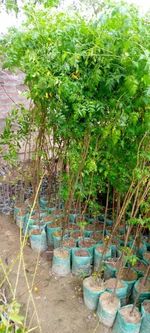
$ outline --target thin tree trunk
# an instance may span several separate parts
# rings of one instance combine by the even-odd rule
[[[107,193],[106,202],[105,211],[104,220],[103,235],[103,241],[104,239],[106,227],[106,222],[108,209],[109,199],[110,186],[108,181],[107,188]]]

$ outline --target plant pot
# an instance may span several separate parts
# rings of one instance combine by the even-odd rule
[[[113,221],[110,219],[106,219],[106,226],[113,226]]]
[[[55,220],[58,219],[62,219],[64,215],[62,210],[57,209],[52,212],[52,216],[53,216]]]
[[[134,306],[130,304],[130,305],[125,306],[118,310],[118,312],[114,327],[113,328],[112,333],[138,333],[140,332],[141,320],[141,315],[138,309],[136,307],[134,310],[132,316],[131,314],[132,306]]]
[[[140,278],[140,279],[135,282],[137,283],[135,283],[133,288],[133,292],[132,297],[133,295],[133,300],[134,302],[137,297],[139,294],[138,302],[137,300],[137,305],[140,306],[143,301],[147,299],[150,299],[150,277],[147,281],[144,287],[143,286],[141,290],[142,279],[144,278]]]
[[[70,213],[69,216],[69,220],[71,223],[75,223],[76,222],[76,218],[78,214],[76,213]]]
[[[24,215],[26,214],[27,210],[27,208],[23,205],[25,204],[16,204],[14,208],[14,219],[16,222],[16,218],[19,214]]]
[[[16,225],[21,229],[23,229],[26,217],[26,213],[21,212],[23,213],[19,212],[16,216]]]
[[[94,231],[91,236],[92,238],[96,243],[97,244],[102,244],[103,240],[103,235],[101,231]]]
[[[116,293],[116,295],[120,300],[121,306],[125,305],[127,303],[128,289],[128,284],[124,281],[119,279],[116,290],[115,295]],[[105,282],[105,286],[106,290],[112,293],[114,290],[116,284],[116,280],[118,279],[115,278],[111,278],[106,281]]]
[[[61,227],[54,223],[49,223],[51,224],[47,224],[46,229],[47,237],[48,245],[50,246],[54,246],[53,233],[58,232],[56,231],[61,231]]]
[[[53,223],[53,220],[51,215],[47,215],[43,217],[42,218],[42,222],[46,224],[45,225],[52,223]]]
[[[138,278],[143,277],[147,269],[147,263],[144,261],[139,259],[135,265],[133,269],[137,272],[138,276]]]
[[[99,316],[99,321],[104,325],[110,328],[113,326],[117,313],[120,307],[120,302],[119,298],[115,296],[112,299],[112,294],[106,291],[100,295],[99,300],[97,312],[98,318]]]
[[[75,276],[76,275],[84,277],[89,276],[91,273],[91,255],[89,251],[84,249],[74,249],[72,252],[72,272]]]
[[[87,225],[86,226],[84,232],[85,239],[86,237],[90,237],[93,233],[94,229],[94,225],[93,224],[89,224]]]
[[[125,235],[126,231],[126,227],[123,225],[121,225],[118,229],[119,234],[121,235]]]
[[[58,249],[54,249],[53,255],[52,268],[53,273],[57,274],[59,276],[65,276],[69,274],[70,272],[70,252],[63,248],[56,248]]]
[[[40,205],[40,207],[45,209],[46,207],[47,209],[48,203],[48,198],[44,197],[40,197],[39,201]]]
[[[136,251],[137,256],[141,259],[143,259],[143,257],[147,250],[147,247],[145,242],[141,242],[140,246],[139,247]]]
[[[83,282],[83,294],[84,302],[87,308],[93,311],[96,311],[98,305],[99,297],[105,290],[104,284],[103,281],[102,281],[98,283],[96,281],[92,276],[89,277],[84,279]]]
[[[83,240],[83,238],[78,241],[78,244],[79,248],[87,249],[90,253],[91,255],[91,261],[92,259],[91,263],[93,262],[93,258],[94,248],[96,246],[96,242],[91,238],[87,238],[89,237],[85,238]]]
[[[72,256],[72,249],[75,249],[76,247],[76,242],[73,238],[69,237],[70,238],[63,239],[63,247],[69,251],[71,256]]]
[[[150,300],[146,300],[142,303],[141,307],[142,321],[140,331],[140,333],[149,333],[150,331]]]
[[[148,265],[150,264],[150,252],[148,251],[144,253],[143,258],[144,262]]]
[[[43,211],[41,208],[40,210],[36,210],[35,212],[35,216],[36,215],[38,220],[41,220],[42,218],[47,216],[47,211],[43,209]]]
[[[128,301],[130,296],[134,285],[137,280],[138,276],[136,272],[132,269],[131,269],[124,267],[121,272],[120,277],[121,280],[125,281],[128,285],[128,292],[127,290],[128,296]]]
[[[47,242],[45,230],[35,229],[36,230],[32,230],[30,237],[30,241],[32,250],[39,252],[43,252],[46,251],[47,247]]]
[[[82,231],[76,230],[71,230],[73,231],[69,232],[71,238],[75,239],[76,241],[77,243],[79,239],[80,240],[83,236],[81,232]]]
[[[101,263],[101,260],[104,260],[102,261],[106,260],[106,259],[111,257],[111,250],[110,246],[109,248],[106,248],[105,252],[103,255],[104,246],[105,245],[102,244],[98,245],[96,248],[95,246],[94,253],[94,270],[97,271],[98,271],[100,263]]]
[[[52,234],[53,239],[54,249],[57,248],[59,248],[61,246],[62,236],[62,232],[61,231],[57,231]]]
[[[119,258],[109,258],[106,260],[105,261],[104,266],[105,264],[104,276],[105,280],[109,279],[110,278],[116,277],[116,274],[118,270],[118,265],[119,267],[120,262]]]

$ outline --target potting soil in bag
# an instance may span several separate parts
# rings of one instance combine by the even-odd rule
[[[25,228],[24,227],[25,220],[26,218],[26,214],[22,215],[17,214],[16,217],[16,225],[21,229]]]
[[[136,282],[138,278],[138,275],[137,274],[133,269],[124,267],[121,272],[120,279],[126,282],[128,286],[128,291],[129,297],[131,293],[134,285]]]
[[[78,214],[74,213],[70,213],[72,214],[69,214],[69,220],[71,223],[75,223],[76,219],[76,218]]]
[[[138,274],[138,278],[143,277],[147,269],[147,263],[143,260],[141,260],[139,259],[136,264],[133,268],[137,273]]]
[[[115,277],[118,270],[118,267],[117,267],[119,264],[119,258],[107,258],[109,259],[105,260],[104,265],[104,276],[106,281],[107,279]]]
[[[97,313],[98,316],[101,323],[106,326],[110,328],[113,326],[117,313],[120,307],[120,301],[118,297],[115,296],[114,295],[112,299],[112,294],[106,291],[100,295],[98,304]]]
[[[84,302],[88,309],[95,311],[96,310],[98,305],[99,297],[105,290],[104,284],[103,281],[101,281],[98,283],[97,284],[95,278],[94,278],[90,276],[90,277],[84,279],[83,282],[83,294]]]
[[[108,248],[108,250],[107,248],[103,254],[104,247],[103,243],[102,245],[97,245],[99,246],[95,247],[94,252],[94,270],[96,270],[96,272],[99,268],[99,266],[102,260],[105,260],[111,257],[111,247]]]
[[[31,247],[34,251],[41,252],[46,251],[47,247],[47,242],[45,230],[42,230],[37,229],[33,230],[30,236],[30,239]]]
[[[141,315],[138,309],[136,307],[134,310],[132,315],[131,312],[133,305],[130,304],[121,308],[118,312],[115,323],[113,328],[112,333],[138,333],[140,332],[141,320]]]
[[[73,238],[69,237],[65,237],[65,236],[64,234],[63,243],[63,248],[68,250],[70,254],[70,258],[72,261],[72,253],[76,248],[76,242]]]
[[[90,275],[91,273],[91,255],[89,251],[88,250],[80,249],[76,249],[72,251],[72,272],[73,274],[85,277]]]
[[[126,282],[125,281],[119,280],[117,284],[117,287],[115,292],[116,296],[120,299],[121,305],[122,306],[126,304],[128,297],[128,286]],[[105,283],[106,290],[112,293],[114,289],[116,286],[116,278],[110,278],[112,279],[108,279]]]
[[[147,299],[150,299],[150,278],[148,279],[147,280],[145,286],[142,286],[142,280],[145,278],[140,278],[135,284],[133,288],[133,301],[135,301],[136,300],[138,295],[139,295],[137,302],[137,305],[140,306],[143,301]]]
[[[60,276],[65,276],[70,273],[70,252],[63,248],[56,248],[58,249],[54,249],[53,256],[52,267],[52,271],[56,274]]]
[[[94,249],[96,245],[95,239],[94,241],[92,238],[87,237],[85,238],[83,239],[85,240],[81,239],[78,241],[78,246],[83,249],[88,250],[90,252],[92,259],[93,257]]]
[[[150,331],[150,300],[145,300],[142,304],[141,306],[142,320],[141,326],[140,333],[149,333]]]
[[[46,208],[48,204],[48,199],[44,197],[40,197],[39,201],[40,203],[41,208]]]
[[[47,237],[48,243],[49,246],[53,246],[54,245],[53,234],[54,233],[58,231],[61,231],[61,227],[57,226],[53,226],[53,224],[48,224],[46,228]]]
[[[143,259],[144,254],[147,250],[147,247],[145,242],[144,241],[139,245],[141,246],[137,249],[136,253],[137,251],[137,256],[141,259]]]
[[[150,264],[150,252],[148,251],[144,253],[143,258],[144,262],[148,265]]]
[[[62,238],[61,235],[56,235],[58,234],[53,233],[52,238],[53,236],[53,241],[54,249],[60,247],[61,246],[61,242]]]

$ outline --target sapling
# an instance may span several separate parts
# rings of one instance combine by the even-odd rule
[[[79,226],[80,230],[81,230],[83,243],[84,243],[85,228],[86,227],[88,223],[86,221],[82,220],[80,221],[78,221],[77,225]]]
[[[106,227],[106,222],[108,209],[109,199],[110,185],[108,181],[107,188],[107,192],[106,201],[105,210],[104,219],[103,234],[103,239],[104,239]]]

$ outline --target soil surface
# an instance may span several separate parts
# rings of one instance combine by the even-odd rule
[[[77,251],[76,249],[75,256],[85,257],[89,257],[91,255],[86,251],[81,249],[81,251],[79,248]]]
[[[105,287],[110,289],[114,289],[116,285],[116,280],[118,279],[114,278],[111,278],[105,281]],[[117,284],[117,289],[125,287],[124,286],[124,285],[123,281],[119,280]]]
[[[137,291],[144,292],[149,292],[150,290],[150,280],[149,278],[143,286],[143,282],[144,278],[140,278],[140,280],[138,281],[140,281],[137,286],[137,288],[136,286]]]
[[[67,248],[71,247],[69,248],[76,247],[76,243],[74,239],[65,239],[67,240],[63,240],[63,246],[65,247],[69,247]]]
[[[131,269],[127,268],[123,268],[121,272],[120,279],[127,281],[132,281],[137,280],[137,273]]]
[[[61,248],[56,248],[54,251],[55,256],[57,257],[64,258],[68,258],[69,256],[69,252],[68,251]]]
[[[147,269],[147,265],[142,262],[139,260],[134,267],[135,269],[143,272],[144,273],[145,273]]]
[[[138,309],[135,308],[132,313],[131,315],[132,305],[130,306],[121,308],[120,311],[119,311],[124,318],[126,322],[131,323],[135,323],[135,324],[139,322],[141,318],[141,315]]]
[[[119,306],[120,301],[119,300],[116,296],[113,296],[112,298],[112,294],[108,292],[104,292],[100,297],[100,298],[102,305],[103,309],[104,309],[110,313],[112,313],[113,314]]]
[[[22,264],[16,291],[16,297],[18,302],[22,304],[22,312],[25,316],[28,302],[29,302],[29,308],[27,314],[27,320],[28,326],[33,327],[37,326],[37,320],[34,311],[33,304],[28,291],[32,287],[32,295],[34,300],[38,315],[41,331],[38,327],[32,332],[37,333],[103,333],[110,333],[111,331],[99,324],[97,316],[86,308],[83,302],[82,291],[82,280],[71,275],[59,278],[52,274],[51,266],[52,250],[47,251],[37,259],[38,255],[32,251],[29,245],[27,244],[24,251],[24,270]],[[0,216],[0,258],[2,259],[5,270],[10,271],[8,275],[9,281],[11,284],[11,288],[9,288],[7,283],[4,284],[7,290],[8,297],[12,298],[10,290],[14,291],[15,287],[19,262],[20,244],[20,232],[18,227],[14,223],[12,217]],[[0,264],[0,281],[2,281],[4,276],[2,267]],[[37,265],[35,280],[33,280],[36,266]],[[29,285],[27,289],[27,280]]]
[[[150,313],[150,301],[146,300],[143,302],[143,305],[146,312]]]
[[[98,282],[98,281],[91,276],[89,277],[84,279],[84,286],[90,289],[90,290],[97,291],[103,291],[105,289],[104,282],[102,280]]]
[[[96,243],[94,239],[93,241],[92,237],[90,240],[90,238],[85,240],[80,240],[79,246],[87,247],[87,248],[92,246]]]

